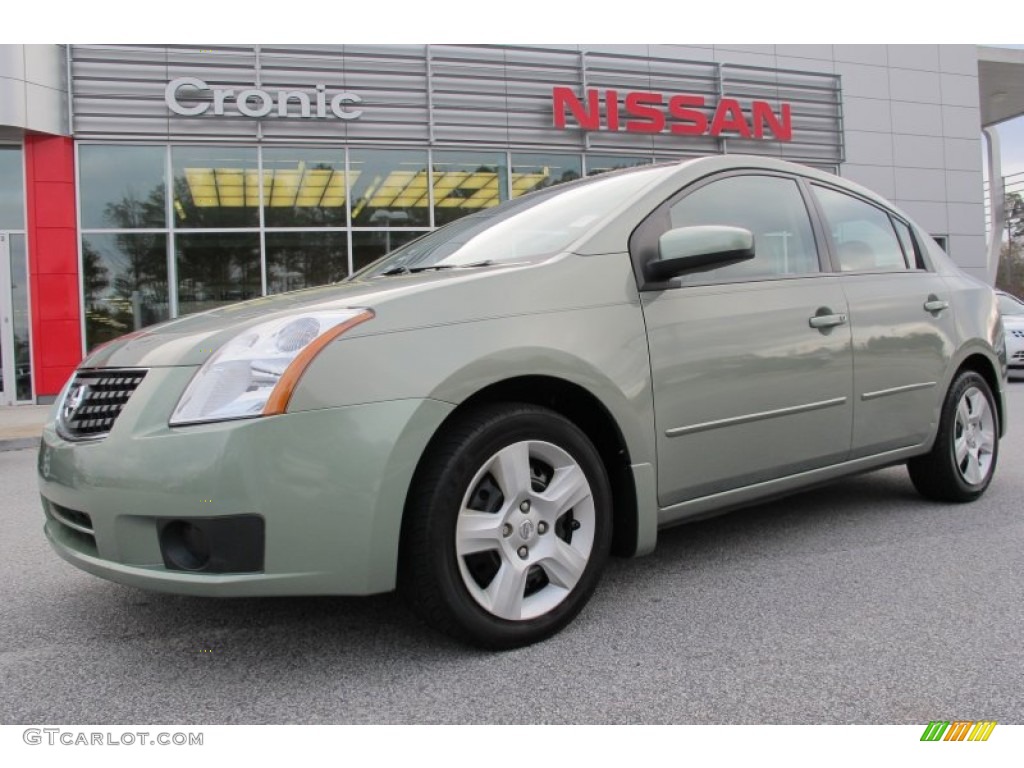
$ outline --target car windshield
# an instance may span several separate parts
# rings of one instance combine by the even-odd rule
[[[493,208],[473,214],[445,226],[395,250],[352,277],[366,278],[432,269],[462,268],[502,263],[529,261],[562,251],[636,192],[673,171],[673,166],[659,166],[625,173],[591,178],[526,195]]]
[[[998,294],[998,301],[1000,314],[1005,315],[1024,315],[1024,303],[1017,299],[1007,294]]]

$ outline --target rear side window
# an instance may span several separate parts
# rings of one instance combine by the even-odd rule
[[[769,176],[733,176],[711,182],[687,195],[668,209],[672,228],[705,225],[723,225],[741,227],[752,231],[755,239],[755,259],[709,271],[680,277],[682,283],[701,283],[790,276],[820,271],[815,243],[807,209],[797,183],[791,179]]]
[[[814,186],[814,192],[823,210],[842,271],[877,271],[906,270],[908,266],[904,256],[904,252],[890,218],[886,212],[855,197],[827,188]]]
[[[920,268],[921,264],[917,253],[915,241],[908,225],[897,219],[893,219],[893,223],[904,252],[906,262],[911,269]]]

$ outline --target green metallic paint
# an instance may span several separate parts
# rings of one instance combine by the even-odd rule
[[[736,157],[698,159],[667,169],[565,253],[537,262],[359,280],[256,300],[172,321],[123,338],[92,352],[82,367],[144,367],[150,371],[104,440],[69,444],[56,436],[52,414],[43,436],[39,465],[48,534],[61,557],[106,578],[152,589],[207,595],[368,594],[394,588],[402,518],[414,470],[432,436],[455,409],[485,387],[522,376],[562,378],[590,392],[612,415],[626,444],[637,494],[639,555],[654,549],[658,527],[726,510],[852,472],[906,460],[931,448],[940,400],[960,363],[975,355],[996,370],[996,396],[1004,414],[1005,361],[993,347],[1003,333],[990,288],[961,273],[938,248],[927,244],[927,293],[947,292],[952,311],[935,324],[925,312],[902,329],[897,294],[888,294],[893,275],[865,277],[846,307],[846,274],[729,285],[695,286],[640,293],[627,246],[630,234],[652,209],[695,180],[738,167]],[[253,324],[281,316],[340,307],[372,307],[377,316],[328,344],[301,377],[286,415],[171,428],[167,420],[194,373],[221,345]],[[263,514],[267,525],[266,573],[237,575],[193,574],[165,570],[156,542],[155,517]],[[876,332],[860,325],[861,304],[882,302],[898,350],[931,367],[938,386],[869,400],[880,408],[877,419],[891,419],[903,398],[917,398],[915,412],[930,411],[928,434],[915,434],[918,444],[886,452],[887,438],[854,428],[861,394],[920,382],[919,372],[893,365],[895,376],[884,376],[888,356],[871,344]],[[841,404],[668,439],[667,429],[846,398]],[[92,515],[98,549],[93,555],[54,521],[52,503]],[[746,168],[792,173],[837,184],[834,176],[768,159],[741,159]],[[850,324],[823,330],[809,327],[807,320],[823,306],[849,314]],[[849,461],[856,434],[876,453]],[[851,369],[858,354],[873,367],[856,382]],[[885,200],[855,185],[844,185],[885,206]]]
[[[70,444],[61,440],[49,424],[44,433],[40,456],[40,487],[45,500],[91,515],[100,560],[90,561],[54,531],[58,524],[48,521],[47,528],[61,555],[115,581],[196,594],[369,594],[394,588],[402,510],[412,474],[426,444],[453,406],[430,399],[388,401],[270,417],[170,429],[165,422],[192,368],[152,369],[106,439],[90,444]],[[217,517],[235,514],[260,514],[267,523],[265,575],[213,576],[166,571],[156,547],[155,517]]]

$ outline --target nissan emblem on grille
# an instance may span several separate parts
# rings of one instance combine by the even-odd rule
[[[62,411],[62,416],[65,423],[69,423],[73,419],[75,414],[87,397],[88,387],[86,384],[76,384],[69,392]]]
[[[109,433],[125,405],[146,375],[146,370],[121,370],[108,369],[81,371],[77,373],[60,408],[58,424],[58,429],[65,438],[71,440],[92,440],[104,437]]]

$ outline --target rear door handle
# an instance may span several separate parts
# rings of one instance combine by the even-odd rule
[[[817,314],[809,318],[810,327],[818,329],[827,328],[845,324],[848,319],[847,314],[838,313],[836,314]]]
[[[947,301],[941,300],[933,295],[929,297],[927,301],[924,303],[923,308],[930,313],[938,313],[948,308],[949,304]]]

